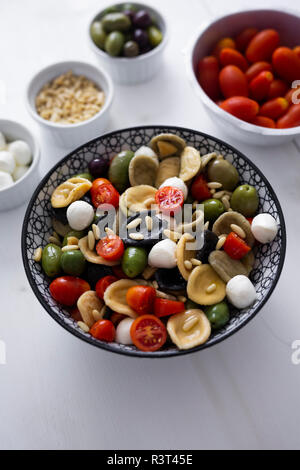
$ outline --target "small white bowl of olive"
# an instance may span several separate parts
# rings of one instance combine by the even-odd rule
[[[160,68],[164,49],[167,42],[167,28],[166,23],[162,15],[156,10],[150,7],[136,3],[124,3],[114,5],[105,9],[93,16],[89,24],[88,31],[89,40],[92,48],[102,65],[108,69],[114,81],[121,84],[131,85],[148,80],[154,76]]]

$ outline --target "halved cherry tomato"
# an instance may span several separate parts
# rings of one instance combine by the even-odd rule
[[[94,338],[107,342],[113,342],[115,338],[115,327],[112,321],[106,319],[102,319],[98,321],[91,327],[91,328],[89,332]]]
[[[248,81],[250,83],[260,72],[265,71],[272,71],[272,67],[270,63],[265,61],[260,61],[251,65],[248,69],[245,74]]]
[[[52,281],[49,287],[51,296],[58,302],[64,305],[69,306],[73,306],[77,301],[82,294],[87,291],[91,289],[90,285],[84,280],[77,277],[69,276],[61,276]]]
[[[191,193],[194,199],[198,200],[199,201],[203,201],[211,198],[211,192],[209,188],[206,180],[203,174],[201,174],[195,178],[192,184],[191,189]]]
[[[251,122],[252,124],[263,127],[270,128],[276,128],[276,125],[274,120],[270,118],[263,116],[256,116]]]
[[[288,101],[284,98],[279,97],[268,101],[263,104],[260,108],[259,113],[260,115],[268,117],[272,119],[276,119],[282,116],[287,110],[289,106],[289,105]]]
[[[247,70],[248,66],[248,64],[244,56],[238,51],[234,49],[230,48],[225,48],[221,50],[219,57],[220,62],[222,66],[230,65],[234,65],[241,69],[244,73]]]
[[[226,100],[222,103],[220,107],[224,110],[235,116],[240,119],[247,121],[252,121],[257,114],[259,110],[259,106],[257,102],[253,100],[246,97],[240,96],[235,96]]]
[[[157,317],[162,317],[174,314],[179,313],[185,310],[185,305],[183,302],[170,300],[168,299],[156,298],[154,304],[154,312]]]
[[[280,128],[288,128],[293,127],[300,126],[300,104],[293,104],[285,115],[280,118],[277,122],[277,127]]]
[[[158,190],[155,195],[155,200],[159,207],[162,212],[171,215],[171,216],[178,212],[182,206],[184,201],[184,196],[183,191],[177,188],[170,186],[165,186]]]
[[[167,338],[167,334],[166,329],[164,325],[159,318],[153,315],[143,315],[135,319],[131,326],[130,333],[133,342],[135,346],[139,349],[143,351],[155,351],[161,348],[165,343]]]
[[[233,39],[229,37],[225,37],[225,38],[220,39],[216,45],[213,51],[213,55],[219,58],[219,55],[222,49],[227,48],[229,48],[236,49],[236,45],[234,40]]]
[[[250,42],[246,50],[246,57],[249,62],[253,63],[255,62],[269,60],[279,43],[279,35],[277,31],[273,29],[265,29],[256,34]]]
[[[273,74],[269,71],[262,71],[250,82],[249,87],[251,96],[254,100],[259,101],[260,101],[267,97],[268,94],[270,89],[271,84],[274,78]]]
[[[228,236],[227,235],[226,240],[223,246],[224,251],[233,259],[238,260],[244,257],[251,249],[242,238],[238,236],[235,232],[230,232]]]
[[[250,42],[258,32],[258,29],[253,27],[249,27],[245,29],[236,37],[235,43],[236,41],[236,46],[239,51],[244,52],[248,46]]]
[[[96,282],[95,290],[99,298],[102,299],[104,298],[104,293],[108,286],[117,281],[118,280],[117,277],[111,275],[107,275],[100,279],[99,279],[97,283]]]
[[[221,71],[219,75],[219,81],[221,90],[226,99],[235,96],[243,96],[248,97],[248,84],[245,75],[237,66],[233,65],[226,65]]]
[[[271,99],[279,97],[284,97],[288,91],[288,85],[283,80],[279,79],[274,79],[270,85],[269,91],[268,94],[268,99]]]
[[[126,294],[126,299],[127,303],[134,311],[140,315],[147,314],[153,314],[153,307],[156,296],[156,291],[153,287],[147,286],[137,285],[129,288]]]
[[[99,256],[100,256],[107,260],[112,261],[116,261],[120,259],[123,255],[124,251],[124,245],[122,239],[117,235],[109,235],[98,242],[96,246],[96,250]]]
[[[218,60],[213,56],[209,56],[203,58],[198,65],[198,71],[197,75],[198,81],[201,86],[207,95],[213,100],[217,100],[220,96],[219,77],[219,67]]]
[[[300,75],[300,59],[296,53],[296,52],[287,47],[278,47],[274,52],[272,58],[272,64],[274,69],[280,77],[290,82],[299,79]]]
[[[94,181],[90,190],[93,205],[97,208],[100,207],[104,209],[110,206],[118,207],[119,203],[119,193],[114,187],[107,179],[103,178],[99,178]]]

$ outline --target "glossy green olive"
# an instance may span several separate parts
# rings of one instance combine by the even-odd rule
[[[218,182],[222,184],[222,189],[226,190],[231,191],[236,187],[239,181],[239,175],[235,167],[231,163],[224,159],[214,159],[208,164],[208,168],[207,173],[209,181],[214,182]]]
[[[147,252],[144,248],[136,247],[127,247],[125,250],[122,261],[122,270],[128,277],[133,278],[137,276],[142,273],[147,265],[148,256]]]
[[[254,216],[258,208],[259,202],[259,198],[255,187],[245,184],[237,187],[233,193],[230,201],[231,207],[234,211],[240,212],[242,214],[246,217],[250,217]]]
[[[86,261],[83,255],[80,250],[70,250],[62,253],[60,261],[62,270],[67,274],[74,276],[79,276],[83,273],[85,269]]]
[[[101,21],[96,21],[92,23],[90,30],[91,37],[93,41],[99,48],[104,49],[106,40],[107,34],[104,29]]]
[[[124,36],[121,32],[117,31],[112,31],[107,37],[105,43],[105,51],[111,56],[115,57],[120,55],[124,45],[125,40]]]
[[[68,238],[71,237],[76,237],[78,240],[84,237],[87,233],[86,231],[69,231],[65,236],[63,240],[63,246],[67,245],[68,243]]]
[[[212,329],[218,329],[222,327],[226,324],[228,323],[230,316],[229,309],[227,303],[223,301],[205,308],[205,313],[212,326]]]
[[[110,165],[108,173],[108,177],[110,181],[114,186],[120,193],[124,192],[130,184],[129,181],[128,170],[130,162],[134,155],[132,151],[128,150],[124,150],[117,154],[113,159]]]
[[[83,172],[85,173],[81,173],[73,176],[73,178],[83,178],[87,179],[92,182],[93,180],[93,178],[91,174],[87,172]]]
[[[157,47],[161,42],[163,38],[162,32],[156,27],[155,26],[151,26],[147,29],[149,40],[149,41],[152,47]]]
[[[104,29],[104,31],[108,33],[117,31],[120,32],[124,32],[129,30],[131,26],[131,22],[128,16],[122,13],[118,12],[112,12],[114,13],[109,13],[105,15],[102,19],[102,25]]]
[[[48,277],[54,277],[60,274],[61,270],[60,260],[61,258],[62,253],[61,248],[54,244],[50,243],[44,247],[42,254],[42,267],[45,273]]]
[[[211,198],[212,199],[208,199],[203,202],[204,208],[204,215],[205,221],[214,222],[225,210],[223,205],[221,201],[220,200]]]
[[[136,41],[128,40],[130,41],[125,42],[123,50],[124,56],[129,57],[136,57],[139,53],[139,46]]]

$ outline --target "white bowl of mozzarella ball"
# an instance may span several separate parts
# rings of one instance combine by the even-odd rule
[[[10,210],[23,204],[29,197],[32,193],[34,188],[39,181],[38,165],[39,161],[39,149],[35,139],[30,131],[22,125],[14,121],[0,119],[0,211]]]

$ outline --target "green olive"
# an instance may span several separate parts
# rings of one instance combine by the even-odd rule
[[[109,33],[118,31],[119,32],[124,32],[129,30],[131,26],[131,22],[129,17],[126,15],[122,13],[116,12],[112,12],[114,13],[109,13],[105,15],[102,19],[102,25],[104,29],[105,32]]]
[[[80,239],[82,238],[87,234],[86,231],[69,231],[65,236],[63,240],[63,246],[67,245],[68,243],[68,238],[71,237],[77,237],[75,238]]]
[[[207,170],[208,179],[212,182],[218,182],[222,184],[222,189],[226,190],[231,191],[236,187],[239,181],[239,175],[235,167],[231,163],[224,159],[213,159],[208,165],[208,172]]]
[[[246,184],[240,186],[236,188],[232,195],[230,202],[232,209],[242,214],[246,217],[252,217],[256,212],[258,208],[259,202],[258,195],[256,189],[252,186]]]
[[[120,193],[124,192],[130,184],[129,181],[128,170],[130,162],[134,155],[132,151],[128,150],[124,150],[117,154],[113,159],[110,166],[108,173],[108,177],[110,181]]]
[[[154,26],[150,26],[147,31],[148,33],[149,41],[152,47],[157,47],[161,42],[163,38],[162,32],[156,27]]]
[[[101,21],[94,21],[91,26],[90,31],[91,37],[93,41],[99,48],[104,49],[105,45],[105,42],[107,35],[104,29]]]
[[[136,247],[127,247],[125,250],[122,261],[122,270],[128,277],[133,278],[142,273],[147,265],[148,256],[147,252],[144,248]]]
[[[61,270],[60,262],[61,256],[62,253],[61,248],[54,244],[50,243],[44,247],[42,254],[42,267],[45,273],[48,277],[53,277],[58,276]]]
[[[120,9],[116,6],[111,6],[109,7],[108,7],[103,11],[101,16],[103,17],[104,16],[110,13],[115,13],[120,11]]]
[[[115,57],[120,55],[123,48],[124,42],[125,41],[124,36],[121,32],[117,31],[112,31],[107,37],[105,43],[105,49],[107,53],[111,56]]]
[[[223,205],[221,201],[220,200],[211,198],[204,201],[203,200],[204,210],[204,215],[205,221],[214,222],[225,210]]]
[[[129,11],[133,12],[137,12],[137,7],[130,3],[126,3],[122,5],[122,9],[124,12]]]
[[[83,173],[81,173],[73,176],[73,178],[83,178],[87,179],[92,182],[93,180],[93,178],[91,174],[87,172]]]
[[[139,53],[139,46],[137,42],[130,40],[126,42],[125,42],[123,50],[124,55],[127,57],[136,57]]]
[[[229,309],[227,303],[223,301],[205,308],[205,313],[212,326],[212,329],[218,329],[222,327],[226,324],[228,323],[230,316]]]
[[[85,269],[86,261],[83,255],[80,250],[69,250],[62,253],[60,261],[62,270],[67,274],[74,276],[79,276],[83,273]]]

